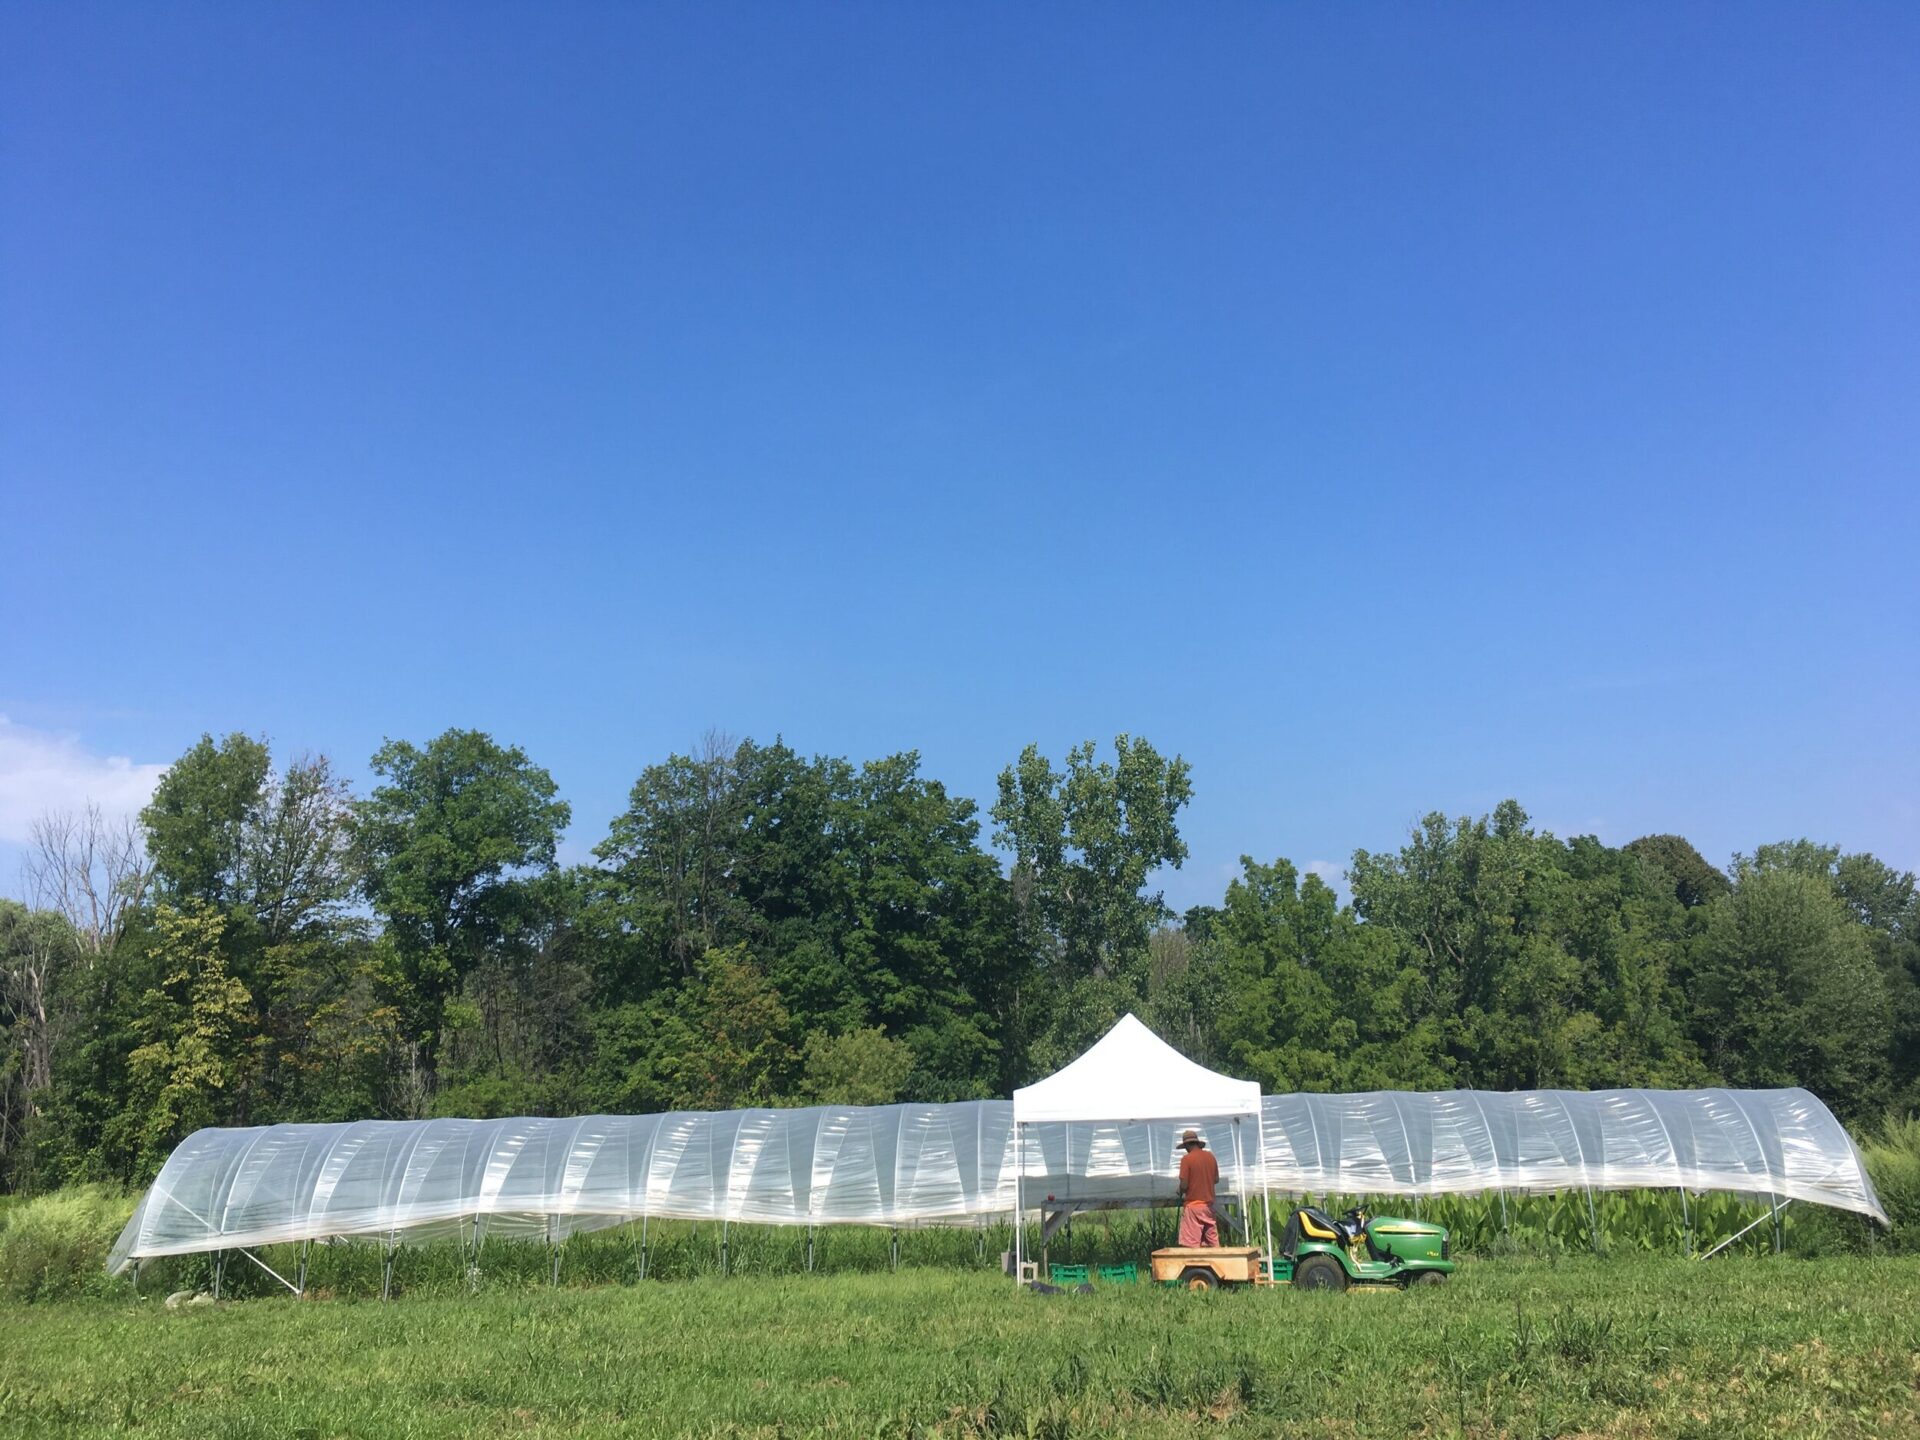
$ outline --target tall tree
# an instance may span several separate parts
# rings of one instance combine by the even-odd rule
[[[163,975],[160,985],[146,993],[135,1029],[141,1044],[129,1055],[131,1079],[127,1120],[142,1172],[152,1174],[174,1146],[194,1130],[211,1125],[245,1123],[246,1084],[257,1056],[255,1015],[247,987],[228,973],[220,937],[225,922],[219,911],[195,899],[179,909],[163,904],[156,913],[155,955]]]
[[[161,894],[177,904],[191,899],[218,906],[235,898],[247,862],[249,826],[257,814],[271,765],[267,743],[235,732],[216,744],[207,733],[162,775],[140,817]]]
[[[739,855],[746,815],[735,743],[715,731],[690,755],[675,754],[643,771],[632,788],[627,808],[612,820],[608,836],[594,850],[604,868],[597,909],[603,978],[618,988],[639,994],[666,977],[691,977],[702,955],[739,939],[742,916],[737,896]]]
[[[1164,758],[1148,741],[1123,734],[1114,740],[1115,760],[1099,762],[1091,740],[1069,751],[1065,771],[1057,771],[1032,744],[999,776],[994,842],[1013,851],[1015,893],[1032,912],[1048,946],[1046,984],[1030,995],[1029,1029],[1037,1035],[1033,1060],[1043,1067],[1060,1063],[1146,996],[1150,935],[1172,915],[1160,891],[1146,888],[1159,866],[1179,867],[1188,854],[1176,818],[1192,796],[1189,765],[1180,757]]]
[[[1730,890],[1731,884],[1726,874],[1707,861],[1691,843],[1679,835],[1656,834],[1641,837],[1626,844],[1625,851],[1658,871],[1678,901],[1689,909],[1704,905]]]
[[[1866,933],[1835,894],[1827,877],[1795,865],[1745,861],[1737,865],[1734,891],[1715,901],[1693,958],[1691,978],[1692,1020],[1702,1051],[1718,1073],[1735,1086],[1805,1085],[1845,1117],[1870,1113],[1886,1101],[1887,992]]]
[[[446,1000],[485,956],[527,941],[547,919],[535,879],[554,865],[558,839],[571,816],[550,775],[517,747],[503,747],[482,732],[451,729],[422,747],[391,740],[374,755],[370,768],[383,780],[355,813],[356,846],[367,900],[385,921],[413,995],[412,1032],[430,1073],[434,1067]]]

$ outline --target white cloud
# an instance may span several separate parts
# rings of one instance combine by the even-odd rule
[[[102,756],[86,748],[76,736],[44,731],[16,724],[0,713],[0,842],[27,843],[34,819],[50,811],[78,811],[94,803],[111,819],[132,814],[145,805],[166,766],[158,763],[137,763],[123,756]]]
[[[1308,861],[1304,868],[1306,873],[1318,876],[1332,888],[1337,888],[1343,883],[1345,868],[1341,863],[1326,860],[1317,859]]]

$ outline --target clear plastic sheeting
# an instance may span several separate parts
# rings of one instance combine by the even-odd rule
[[[1817,1097],[1798,1088],[1771,1090],[1650,1090],[1312,1094],[1271,1095],[1263,1100],[1266,1156],[1272,1187],[1295,1193],[1361,1195],[1678,1188],[1772,1195],[1863,1213],[1885,1224],[1886,1218],[1851,1136]]]
[[[108,1264],[116,1273],[138,1258],[337,1237],[420,1239],[512,1234],[549,1238],[644,1218],[796,1225],[968,1224],[1011,1216],[1018,1170],[1011,1101],[486,1121],[430,1120],[200,1130],[175,1149],[118,1241]],[[1372,1093],[1267,1096],[1261,1104],[1268,1181],[1275,1193],[1376,1195],[1672,1187],[1779,1195],[1885,1218],[1850,1136],[1808,1091],[1686,1091]],[[1234,1145],[1233,1121],[1195,1116],[1187,1121],[1022,1124],[1026,1206],[1174,1203],[1180,1129],[1196,1126],[1219,1158],[1227,1194],[1257,1191],[1261,1157],[1251,1117]]]

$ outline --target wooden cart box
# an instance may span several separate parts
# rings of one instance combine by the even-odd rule
[[[1251,1246],[1223,1246],[1219,1247],[1169,1247],[1153,1251],[1150,1258],[1153,1280],[1163,1282],[1177,1280],[1188,1267],[1201,1266],[1210,1269],[1223,1281],[1229,1283],[1266,1283],[1261,1247]]]

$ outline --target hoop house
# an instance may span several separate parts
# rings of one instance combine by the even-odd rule
[[[1012,1217],[1039,1195],[1050,1210],[1172,1203],[1180,1128],[1207,1130],[1222,1164],[1222,1192],[1244,1198],[1260,1187],[1289,1193],[1398,1195],[1659,1187],[1769,1194],[1886,1218],[1850,1136],[1820,1101],[1806,1090],[1443,1092],[1272,1096],[1184,1061],[1130,1017],[1077,1062],[1010,1101],[601,1116],[294,1125],[197,1131],[174,1150],[115,1245],[108,1263],[115,1274],[143,1258],[334,1238],[467,1240],[501,1233],[560,1239],[573,1232],[652,1218],[789,1225],[967,1225]],[[1226,1143],[1249,1117],[1256,1133],[1251,1147]]]

